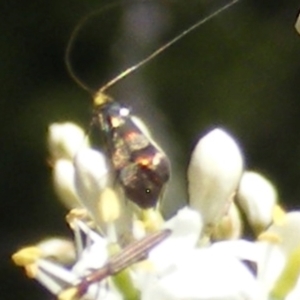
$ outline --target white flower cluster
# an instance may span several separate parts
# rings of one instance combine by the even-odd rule
[[[112,174],[111,169],[103,154],[89,147],[80,128],[70,123],[51,125],[49,131],[49,146],[53,171],[53,183],[58,196],[71,211],[66,218],[74,234],[74,241],[51,239],[20,250],[13,255],[14,264],[24,267],[28,276],[37,280],[61,300],[83,299],[88,300],[140,299],[183,300],[262,300],[273,299],[300,300],[300,212],[284,212],[278,204],[276,191],[272,183],[258,173],[245,170],[241,151],[233,138],[222,129],[214,129],[199,140],[192,154],[188,170],[189,205],[181,209],[169,220],[163,220],[158,208],[142,210],[126,201]],[[252,232],[252,240],[243,240],[245,222]]]

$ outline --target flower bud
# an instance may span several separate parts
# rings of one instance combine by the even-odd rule
[[[97,224],[100,220],[100,217],[98,213],[98,203],[101,192],[109,185],[110,179],[109,169],[106,163],[105,158],[103,154],[95,150],[87,148],[84,148],[79,151],[75,157],[74,161],[75,173],[75,186],[81,202],[84,207],[88,210],[91,216]]]
[[[55,123],[50,125],[48,131],[48,146],[51,157],[52,160],[56,160],[60,158],[72,159],[76,154],[80,148],[86,145],[85,136],[84,131],[80,127],[75,124],[68,122],[63,123]]]
[[[273,215],[274,207],[277,201],[277,193],[272,183],[265,178],[261,175],[255,172],[246,171],[242,176],[239,188],[237,195],[237,199],[247,218],[254,231],[258,233],[265,229],[271,224]]]
[[[74,167],[73,163],[69,160],[65,159],[59,159],[54,163],[53,170],[53,183],[55,191],[61,201],[68,209],[72,209],[80,206],[79,199],[75,188],[74,179],[75,174]]]
[[[200,140],[193,151],[188,171],[188,188],[190,199],[190,203],[191,207],[199,211],[206,225],[214,225],[218,223],[223,215],[227,212],[237,188],[243,169],[243,159],[239,147],[231,136],[221,129],[215,129],[210,132]]]

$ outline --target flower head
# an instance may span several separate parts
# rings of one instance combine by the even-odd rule
[[[78,133],[82,132],[74,125],[57,124],[50,127],[49,143],[54,187],[58,196],[70,210],[67,221],[74,235],[74,241],[54,238],[22,249],[13,255],[14,264],[24,267],[27,275],[35,279],[61,300],[142,299],[180,300],[184,299],[235,300],[299,299],[300,250],[300,218],[298,212],[285,213],[279,206],[274,186],[260,174],[244,170],[243,156],[235,139],[223,129],[214,129],[199,140],[192,154],[188,172],[189,204],[181,209],[170,220],[164,220],[158,206],[143,208],[127,200],[122,187],[114,177],[116,169],[107,156],[83,143],[73,138],[69,142],[70,134],[65,134],[66,128]],[[244,240],[243,224],[246,220],[253,231],[251,240]],[[139,176],[133,181],[138,182]]]

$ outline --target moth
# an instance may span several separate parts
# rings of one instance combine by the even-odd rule
[[[234,0],[222,7],[205,18],[200,20],[196,23],[159,48],[147,57],[124,71],[104,85],[93,95],[94,103],[94,118],[104,137],[107,153],[119,183],[123,190],[126,197],[137,205],[142,209],[146,209],[155,207],[170,177],[171,169],[169,160],[167,156],[153,140],[143,132],[133,119],[130,110],[108,95],[106,91],[111,87],[147,63],[188,34],[197,28],[233,5],[240,0]],[[87,89],[85,85],[76,77],[69,59],[69,54],[75,34],[71,37],[66,53],[66,62],[68,70],[72,78],[81,86]]]

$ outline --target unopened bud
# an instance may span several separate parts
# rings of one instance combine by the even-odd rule
[[[199,211],[204,221],[204,225],[214,225],[218,223],[223,215],[226,214],[231,203],[232,197],[235,193],[243,170],[243,159],[239,147],[231,136],[221,129],[215,129],[199,140],[193,152],[188,170],[188,187],[191,207]]]

